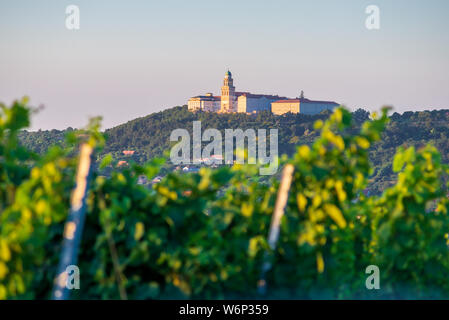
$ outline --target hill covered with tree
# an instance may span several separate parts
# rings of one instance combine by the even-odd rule
[[[191,113],[185,106],[172,108],[133,120],[105,131],[107,142],[102,155],[111,154],[116,161],[125,160],[132,160],[139,163],[144,163],[153,158],[163,156],[165,151],[170,150],[170,135],[173,130],[180,128],[188,130],[192,134],[192,121],[201,121],[202,131],[212,127],[221,131],[224,137],[224,129],[279,129],[279,154],[286,154],[290,156],[295,152],[298,145],[305,144],[309,145],[314,141],[318,134],[314,127],[314,123],[318,120],[326,120],[331,112],[324,112],[318,115],[288,114],[281,116],[277,116],[267,112],[250,115],[240,113],[232,114],[222,114],[202,112]],[[374,169],[369,190],[377,194],[395,181],[392,169],[392,159],[398,147],[414,146],[418,148],[429,143],[434,145],[441,152],[444,163],[449,163],[449,109],[417,112],[393,113],[381,140],[370,148],[370,156]],[[65,130],[38,131],[34,132],[22,131],[19,136],[21,143],[26,147],[41,154],[54,144],[63,144],[65,134],[73,129],[69,128]],[[353,127],[347,130],[359,130],[362,123],[369,118],[369,112],[359,109],[353,113],[354,122]],[[123,154],[123,150],[131,150],[135,153],[131,157]]]

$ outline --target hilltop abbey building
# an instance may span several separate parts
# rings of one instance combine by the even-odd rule
[[[277,95],[272,95],[254,94],[247,92],[236,92],[231,72],[227,70],[221,89],[221,96],[215,96],[211,93],[206,93],[205,95],[192,97],[188,101],[188,111],[202,111],[224,113],[234,113],[238,112],[245,113],[255,113],[261,111],[268,110],[275,114],[279,115],[287,113],[317,114],[324,110],[332,110],[340,104],[330,101],[314,101],[304,98],[290,99],[286,97],[281,97]]]

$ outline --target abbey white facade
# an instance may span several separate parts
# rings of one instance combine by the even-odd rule
[[[197,96],[193,97],[188,100],[188,111],[201,111],[225,113],[234,113],[238,112],[245,113],[254,113],[265,110],[273,112],[275,114],[293,113],[316,114],[324,110],[331,110],[337,106],[337,103],[329,101],[314,101],[303,98],[291,99],[274,95],[252,94],[248,92],[236,92],[235,89],[231,72],[227,70],[221,89],[221,96],[214,96],[211,92],[201,96]]]

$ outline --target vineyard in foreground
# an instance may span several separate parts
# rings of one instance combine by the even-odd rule
[[[87,205],[88,209],[78,262],[81,273],[81,288],[72,292],[73,299],[254,298],[332,299],[351,298],[360,299],[449,298],[448,202],[446,181],[449,170],[434,147],[399,149],[394,157],[393,169],[397,174],[397,183],[386,189],[381,196],[364,196],[363,191],[372,172],[368,155],[369,146],[379,140],[388,120],[386,109],[362,125],[357,134],[352,129],[351,113],[339,107],[326,122],[319,120],[314,124],[320,135],[311,146],[301,145],[291,159],[282,159],[282,164],[291,163],[294,167],[294,174],[276,248],[272,250],[266,241],[279,184],[275,177],[268,184],[258,182],[258,168],[251,166],[222,167],[214,170],[203,168],[197,173],[185,174],[171,173],[150,189],[137,184],[138,175],[157,176],[164,160],[155,159],[144,165],[131,165],[106,177],[94,172],[88,194]],[[29,125],[30,110],[25,100],[15,102],[11,107],[1,106],[0,115],[0,299],[46,299],[50,297],[61,248],[64,223],[69,211],[71,191],[74,187],[79,143],[87,142],[100,152],[105,142],[99,131],[99,120],[94,118],[85,130],[71,132],[64,147],[54,146],[43,155],[37,155],[18,144],[18,133]],[[365,268],[376,264],[380,270],[380,290],[367,290]],[[257,288],[263,263],[267,258],[273,267],[266,273],[267,293],[263,296],[258,295]],[[101,168],[110,166],[111,157],[104,157]]]

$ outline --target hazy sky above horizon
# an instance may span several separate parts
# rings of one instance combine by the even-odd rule
[[[185,104],[189,97],[208,92],[219,93],[225,71],[229,68],[233,74],[236,90],[296,97],[302,89],[309,99],[334,100],[353,109],[361,107],[375,111],[385,104],[393,105],[396,111],[449,108],[449,0],[347,0],[269,1],[259,0],[193,1],[83,0],[0,0],[0,102],[8,103],[27,94],[33,106],[44,104],[45,109],[33,117],[32,129],[47,129],[85,126],[89,116],[103,115],[103,127],[107,128],[162,109]],[[80,30],[72,31],[65,28],[65,7],[71,3],[80,7]],[[365,26],[367,5],[377,5],[380,9],[380,30],[368,30]]]

